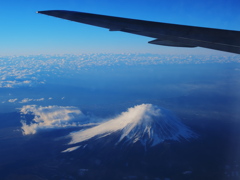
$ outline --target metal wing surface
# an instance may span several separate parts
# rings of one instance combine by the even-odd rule
[[[152,44],[179,47],[201,47],[218,50],[240,54],[240,31],[217,29],[200,27],[181,25],[149,21],[117,17],[102,15],[87,13],[71,11],[59,10],[51,10],[47,11],[38,11],[38,13],[65,19],[73,21],[87,24],[105,28],[109,29],[111,31],[118,31],[150,37],[155,39],[148,42]]]

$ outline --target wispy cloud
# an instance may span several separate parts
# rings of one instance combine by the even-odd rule
[[[17,101],[19,99],[16,98],[14,99],[9,99],[8,102],[13,103]]]
[[[23,100],[18,103],[26,103],[32,101],[44,101],[44,98],[35,99],[25,98]]]
[[[22,131],[24,135],[35,134],[38,130],[43,129],[58,128],[62,128],[76,126],[83,125],[84,123],[80,121],[76,122],[77,121],[73,121],[77,119],[83,120],[86,118],[78,108],[71,106],[48,106],[44,107],[35,105],[26,105],[21,108],[20,111],[22,115],[30,114],[34,115],[34,118],[30,124],[26,124],[28,123],[23,119],[21,120],[22,126]]]
[[[67,152],[71,152],[79,148],[80,147],[82,146],[74,146],[76,147],[72,147],[67,149],[61,152],[63,153]]]
[[[46,98],[40,98],[36,99],[32,98],[25,98],[21,100],[20,100],[17,98],[10,99],[2,102],[3,103],[7,102],[12,103],[25,103],[34,102],[38,102],[46,100],[51,100],[54,98],[50,97],[48,98],[44,99]],[[62,98],[61,99],[62,101]]]

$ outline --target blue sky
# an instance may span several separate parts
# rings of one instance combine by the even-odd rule
[[[98,53],[160,53],[179,54],[183,53],[194,54],[218,54],[221,52],[199,48],[192,49],[178,48],[174,48],[151,45],[147,43],[151,38],[144,37],[118,32],[110,32],[106,29],[96,27],[55,18],[35,13],[40,10],[69,10],[125,17],[155,21],[207,27],[236,30],[240,30],[240,13],[239,9],[240,5],[240,0],[204,0],[200,1],[186,0],[127,0],[68,0],[64,1],[56,0],[9,0],[1,2],[0,11],[1,30],[0,39],[0,56],[11,55],[59,54],[63,54]]]

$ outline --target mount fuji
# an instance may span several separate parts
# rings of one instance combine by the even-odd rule
[[[181,141],[193,139],[198,137],[198,135],[180,121],[181,120],[170,111],[166,109],[150,104],[141,104],[128,109],[127,111],[122,113],[117,117],[104,122],[94,127],[76,132],[69,133],[71,140],[68,145],[73,145],[77,144],[91,140],[99,141],[101,139],[109,137],[114,135],[115,145],[122,143],[129,145],[139,142],[143,147],[152,147],[163,142],[167,140],[174,141]],[[77,149],[79,146],[72,147],[62,152],[69,152]]]

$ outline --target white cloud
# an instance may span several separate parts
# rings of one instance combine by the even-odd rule
[[[76,147],[72,147],[67,149],[63,151],[62,152],[62,153],[69,152],[73,151],[79,148],[80,147],[82,146],[74,146]]]
[[[11,103],[23,103],[34,102],[38,102],[46,100],[44,99],[46,98],[33,99],[29,98],[25,98],[21,100],[18,100],[18,98],[12,98],[14,99],[5,100],[7,101],[2,101],[2,103],[8,102]],[[50,97],[46,99],[51,100],[54,99]],[[11,95],[10,93],[9,95]]]
[[[34,99],[25,98],[21,101],[19,102],[22,103],[26,103],[32,101]]]
[[[144,114],[146,107],[145,103],[141,105],[130,108],[129,108],[127,112],[123,112],[122,114],[117,117],[113,119],[103,123],[95,127],[88,129],[84,131],[76,132],[70,134],[70,135],[72,139],[70,143],[68,144],[73,144],[81,142],[92,138],[98,135],[101,135],[106,136],[116,131],[121,130],[128,125],[130,126],[134,126],[141,118]]]
[[[29,125],[27,125],[25,121],[22,120],[21,122],[22,124],[22,131],[24,135],[34,134],[38,131],[36,130],[39,129],[41,125],[40,126],[36,123],[32,123]]]
[[[13,103],[17,101],[17,98],[13,99],[9,99],[8,102]]]
[[[32,82],[30,80],[26,80],[22,82],[25,84],[30,84]]]
[[[34,101],[44,101],[44,98],[40,98],[38,99],[34,99]]]
[[[73,126],[78,126],[83,124],[85,123],[79,122],[74,122],[74,120],[81,118],[83,121],[85,117],[79,109],[75,107],[71,106],[47,106],[45,107],[33,105],[26,105],[21,108],[20,111],[22,115],[29,114],[35,115],[34,116],[34,118],[30,124],[27,124],[25,120],[21,120],[22,126],[22,131],[24,135],[35,134],[38,130],[42,129],[57,128],[61,128]]]
[[[18,103],[25,103],[33,101],[44,101],[44,98],[34,99],[24,98],[23,100]]]
[[[0,88],[11,88],[23,86],[30,86],[35,83],[33,82],[28,80],[22,81],[18,80],[7,80],[3,79],[5,80],[0,81]],[[43,82],[38,82],[41,83]],[[17,77],[15,78],[17,79]]]

